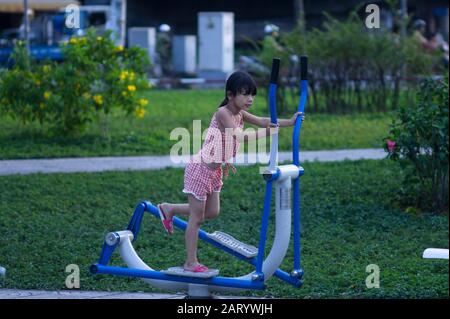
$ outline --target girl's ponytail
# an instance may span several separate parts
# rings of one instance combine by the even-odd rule
[[[219,106],[219,108],[228,104],[229,100],[228,97],[225,97],[225,98],[221,103]]]

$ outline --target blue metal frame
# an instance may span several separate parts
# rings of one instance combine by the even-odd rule
[[[279,58],[274,58],[272,61],[272,65],[270,81],[269,88],[269,105],[270,111],[271,123],[276,124],[278,123],[277,119],[276,100],[276,93],[277,89],[279,72],[280,60]]]
[[[265,195],[263,212],[262,219],[259,242],[257,259],[256,262],[256,276],[263,278],[262,268],[265,255],[265,250],[267,234],[268,224],[270,214],[272,191],[272,180],[266,182],[266,188]]]
[[[117,246],[117,244],[112,246],[109,245],[105,242],[103,245],[99,260],[98,264],[99,263],[101,265],[107,265],[110,259],[113,252]]]
[[[99,261],[98,263],[91,265],[90,270],[91,274],[106,274],[155,279],[193,283],[200,283],[210,285],[216,285],[239,288],[253,289],[257,290],[264,289],[264,280],[263,276],[259,276],[256,280],[252,281],[235,279],[223,277],[213,277],[219,280],[211,282],[211,279],[206,279],[165,275],[158,271],[154,271],[111,266],[107,265],[113,252],[117,246],[117,244],[110,246],[104,243]],[[249,258],[224,246],[208,237],[207,233],[200,229],[198,238],[220,249],[227,253],[256,267],[258,256],[253,258]],[[147,212],[159,219],[159,215],[158,208],[148,201],[144,201],[137,206],[133,215],[130,221],[130,225],[134,219],[141,222],[143,213]],[[302,287],[303,281],[298,278],[294,278],[287,272],[277,269],[274,274],[274,276],[296,287]],[[187,227],[187,222],[177,217],[173,217],[173,222],[174,226],[184,231]]]
[[[275,83],[271,83],[269,87],[269,103],[270,113],[271,123],[276,124],[278,123],[277,119],[276,100],[277,84]]]
[[[238,288],[258,290],[263,290],[265,286],[263,281],[255,280],[256,281],[249,280],[245,280],[223,277],[201,278],[177,276],[164,274],[159,271],[130,268],[111,266],[107,266],[96,264],[91,266],[90,271],[94,274],[107,274],[131,277],[146,278],[150,279],[172,281],[206,285]]]
[[[264,201],[264,205],[261,224],[260,236],[258,249],[258,253],[256,261],[256,273],[257,277],[263,280],[264,276],[262,270],[263,263],[265,255],[265,249],[267,236],[268,222],[269,222],[271,203],[273,178],[266,180],[266,188]],[[270,83],[269,90],[269,107],[270,111],[271,123],[276,124],[278,123],[277,115],[276,102],[276,98],[278,78],[280,59],[273,59]],[[272,167],[273,162],[268,165]]]
[[[265,288],[262,267],[264,259],[268,225],[270,214],[273,181],[279,177],[279,169],[275,172],[271,172],[270,178],[266,178],[266,187],[258,250],[258,255],[253,258],[248,258],[211,239],[205,231],[199,229],[199,239],[204,241],[230,254],[255,266],[255,276],[250,280],[221,277],[204,278],[188,277],[169,275],[156,271],[111,266],[107,265],[113,252],[119,244],[109,245],[105,242],[103,246],[100,258],[98,263],[91,265],[90,270],[92,274],[106,274],[182,282],[208,285],[260,290]],[[293,164],[299,167],[299,175],[294,181],[293,209],[294,213],[294,269],[290,274],[280,269],[275,270],[274,276],[296,287],[301,287],[303,283],[302,279],[303,271],[300,266],[300,198],[299,177],[303,175],[304,171],[299,162],[299,140],[302,121],[297,117],[293,134]],[[159,219],[158,208],[148,201],[144,201],[137,206],[127,227],[133,234],[133,242],[137,239],[144,212],[147,211]],[[277,124],[276,97],[279,59],[274,59],[272,67],[271,81],[269,89],[269,102],[271,122]],[[301,93],[298,110],[304,112],[308,92],[308,84],[306,78],[306,57],[301,57],[302,68]],[[174,226],[184,231],[187,227],[187,222],[177,217],[173,217]]]
[[[140,203],[135,209],[134,213],[126,229],[132,231],[133,235],[133,242],[136,240],[138,235],[143,215],[144,212],[146,207],[144,203]]]
[[[299,156],[300,146],[299,142],[300,136],[300,132],[302,124],[301,118],[297,118],[294,128],[292,141],[293,149],[293,164],[297,166],[300,166]],[[304,111],[307,99],[308,93],[308,81],[306,80],[301,80],[300,87],[300,91],[301,93],[299,102],[298,107],[298,112],[300,112],[304,113]]]
[[[300,183],[299,179],[304,173],[304,169],[300,165],[299,153],[300,149],[300,132],[302,124],[302,120],[297,117],[293,133],[292,143],[293,147],[293,164],[299,167],[300,173],[298,177],[294,179],[293,188],[293,207],[294,241],[294,265],[292,275],[302,279],[304,272],[301,266],[301,226],[300,219],[301,221],[300,200]],[[307,67],[307,56],[301,56],[301,73],[302,71],[300,86],[300,98],[298,106],[298,112],[304,112],[308,94]]]

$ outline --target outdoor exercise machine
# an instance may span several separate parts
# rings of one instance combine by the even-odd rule
[[[249,274],[239,277],[219,277],[217,268],[204,273],[196,273],[185,271],[180,267],[173,267],[166,270],[158,271],[151,268],[137,254],[132,244],[137,239],[142,219],[145,211],[156,217],[160,223],[159,209],[149,201],[145,201],[138,204],[126,230],[110,232],[106,236],[98,263],[92,264],[89,271],[93,274],[106,274],[133,277],[137,277],[154,286],[161,289],[175,291],[186,291],[190,297],[210,297],[212,292],[255,290],[263,290],[266,282],[270,277],[274,276],[296,287],[302,287],[304,271],[301,267],[300,215],[300,183],[299,179],[304,173],[304,168],[300,166],[299,151],[299,141],[302,122],[301,117],[297,117],[292,135],[293,151],[293,163],[286,165],[278,165],[278,134],[272,135],[269,165],[263,175],[266,185],[260,232],[259,245],[255,247],[241,242],[229,235],[219,231],[208,233],[200,229],[199,234],[200,239],[254,266],[255,270]],[[275,58],[272,63],[272,68],[269,89],[269,102],[271,123],[277,123],[276,97],[280,60]],[[307,71],[307,56],[301,56],[301,66],[300,97],[298,105],[298,112],[304,112],[308,92]],[[271,208],[272,192],[273,184],[275,184],[275,232],[273,246],[265,259],[266,239]],[[294,241],[294,261],[292,270],[288,272],[283,271],[279,267],[285,257],[290,241],[292,222]],[[117,247],[121,256],[127,267],[120,267],[108,265],[113,252]],[[187,227],[187,222],[174,216],[173,221],[174,226],[184,231]]]

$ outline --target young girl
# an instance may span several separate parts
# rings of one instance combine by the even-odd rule
[[[196,154],[192,158],[185,168],[183,192],[188,195],[188,203],[181,204],[161,203],[158,207],[163,226],[169,235],[173,233],[172,217],[176,215],[189,216],[185,237],[187,256],[183,267],[185,271],[198,272],[205,272],[209,269],[198,262],[197,255],[198,232],[202,222],[206,219],[211,219],[218,216],[220,208],[220,191],[223,185],[222,176],[227,177],[229,168],[235,171],[234,167],[226,161],[236,156],[240,142],[262,138],[278,132],[278,126],[283,127],[294,125],[297,116],[301,115],[303,122],[304,116],[299,112],[295,113],[290,119],[280,119],[277,126],[270,123],[270,118],[253,116],[248,111],[252,104],[257,91],[255,82],[249,74],[238,70],[230,76],[226,83],[225,98],[212,118],[202,149]],[[263,128],[252,132],[243,132],[244,121]],[[226,164],[223,171],[222,164]]]

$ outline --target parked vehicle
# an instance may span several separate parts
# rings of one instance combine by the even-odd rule
[[[79,25],[73,28],[69,28],[66,23],[68,16],[73,13],[62,8],[55,12],[36,13],[36,15],[31,15],[29,21],[29,35],[30,53],[36,60],[62,60],[63,56],[59,44],[62,42],[67,42],[71,37],[78,36],[83,36],[88,28],[94,27],[98,34],[102,34],[107,30],[113,30],[112,35],[116,44],[124,46],[125,40],[125,25],[126,21],[124,0],[112,0],[110,5],[93,5],[76,7],[79,11]],[[0,35],[0,64],[6,64],[14,46],[15,41],[24,39],[24,25],[23,20],[19,28],[15,28],[5,29]]]

